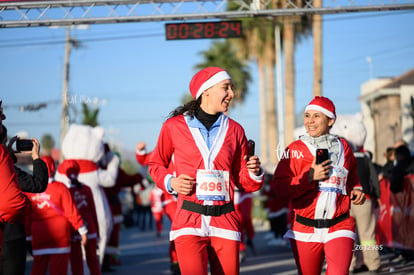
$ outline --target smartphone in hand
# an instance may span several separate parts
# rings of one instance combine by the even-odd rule
[[[247,159],[248,161],[250,157],[254,155],[255,155],[255,143],[254,141],[250,139],[249,141],[248,139],[248,150]]]
[[[319,164],[327,160],[329,160],[329,153],[328,149],[324,149],[318,148],[316,151],[316,164]]]

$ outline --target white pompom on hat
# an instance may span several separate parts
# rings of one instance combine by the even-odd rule
[[[321,112],[330,118],[336,119],[336,115],[335,106],[333,102],[328,98],[321,96],[317,96],[305,107],[305,112],[309,110],[313,110]]]
[[[201,70],[193,76],[189,86],[192,95],[194,99],[198,99],[204,91],[218,83],[224,80],[231,79],[230,75],[224,69],[217,67],[208,67]]]
[[[77,179],[79,175],[80,171],[80,167],[78,162],[76,160],[70,159],[66,159],[60,164],[58,170],[62,173],[66,175],[69,179]]]

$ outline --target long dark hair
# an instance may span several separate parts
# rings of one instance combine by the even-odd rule
[[[82,187],[82,183],[77,180],[79,179],[75,178],[70,178],[71,182],[72,185],[77,188],[81,188]]]
[[[3,143],[3,140],[5,144],[7,140],[7,129],[5,125],[3,123],[2,125],[2,131],[0,135],[0,143]]]
[[[193,100],[183,105],[178,107],[171,112],[170,111],[169,118],[184,114],[185,112],[189,112],[187,113],[190,117],[194,117],[199,109],[200,108],[201,100],[201,95],[197,100]]]

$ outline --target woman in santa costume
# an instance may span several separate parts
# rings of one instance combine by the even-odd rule
[[[67,176],[66,180],[63,182],[69,190],[72,196],[74,202],[82,218],[87,226],[88,232],[88,241],[84,248],[86,261],[90,275],[101,275],[101,270],[97,253],[97,245],[99,236],[97,215],[92,192],[90,187],[78,181],[80,167],[76,160],[67,160],[60,164],[58,169]],[[71,270],[72,274],[83,275],[84,273],[83,260],[83,256],[81,244],[81,236],[74,230],[72,230],[70,261]]]
[[[208,263],[210,263],[211,274],[239,274],[240,217],[235,211],[233,201],[235,187],[248,192],[252,192],[260,189],[264,180],[258,156],[253,156],[247,159],[247,141],[243,127],[225,115],[234,94],[230,75],[223,69],[216,67],[208,67],[198,72],[190,81],[190,91],[194,100],[174,110],[167,121],[163,124],[156,147],[152,153],[149,163],[149,171],[152,178],[159,187],[169,193],[178,192],[177,210],[171,227],[170,238],[175,242],[180,268],[183,275],[208,274]],[[168,168],[173,161],[175,176]]]
[[[352,258],[355,235],[355,223],[349,214],[351,202],[356,205],[363,204],[364,196],[357,174],[356,160],[348,143],[342,138],[329,134],[330,129],[334,123],[336,118],[335,106],[331,100],[325,97],[315,97],[305,109],[304,125],[308,134],[301,136],[287,147],[275,171],[272,183],[272,187],[276,193],[292,200],[292,206],[294,213],[294,219],[292,227],[284,236],[290,239],[299,274],[306,274],[313,275],[320,274],[326,257],[327,269],[326,274],[336,274],[341,275],[349,273],[348,269]],[[319,164],[315,161],[317,149],[328,149],[328,159]]]
[[[53,178],[56,172],[54,160],[48,156],[40,158],[46,163],[49,173],[49,183],[45,192],[37,194],[33,193],[25,193],[32,204],[32,222],[31,227],[32,239],[33,263],[31,275],[41,275],[46,274],[48,269],[50,275],[62,275],[67,274],[71,241],[71,226],[78,231],[81,236],[83,246],[87,241],[87,229],[72,199],[70,192],[63,183],[55,181]]]

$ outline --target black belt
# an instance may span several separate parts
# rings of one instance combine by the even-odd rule
[[[208,216],[219,216],[223,214],[229,213],[235,210],[233,202],[228,203],[223,205],[203,205],[193,202],[185,200],[184,200],[182,205],[182,209],[188,210],[197,213],[202,214]]]
[[[311,219],[303,217],[297,214],[296,215],[296,221],[301,224],[314,227],[317,228],[328,228],[348,218],[350,213],[346,213],[332,219]]]

